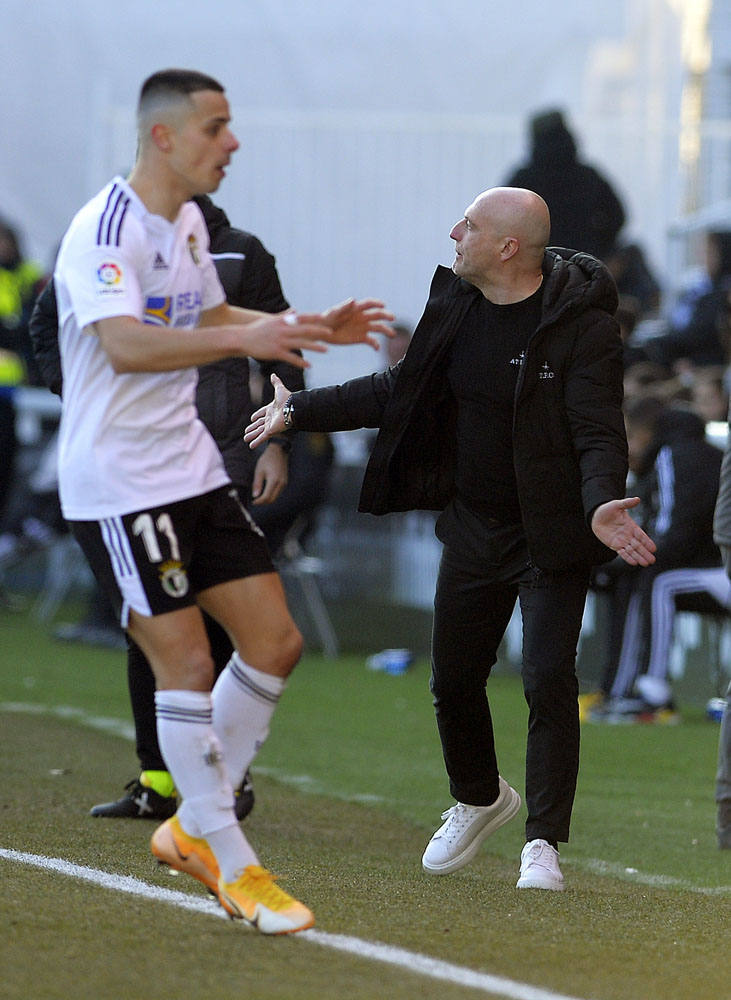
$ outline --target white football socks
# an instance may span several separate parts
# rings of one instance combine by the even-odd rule
[[[229,662],[215,683],[212,694],[213,716],[213,725],[222,744],[230,779],[234,788],[238,788],[246,772],[268,734],[270,721],[280,696],[286,685],[286,680],[260,671],[244,663],[235,651]]]
[[[233,807],[234,793],[229,777],[221,744],[213,727],[211,697],[210,693],[184,690],[161,690],[155,694],[158,736],[161,752],[182,799],[177,818],[189,836],[206,838],[217,859],[224,881],[232,881],[242,869],[251,864],[258,864],[257,858],[237,822]]]

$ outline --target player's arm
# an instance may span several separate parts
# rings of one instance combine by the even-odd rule
[[[378,341],[371,334],[378,333],[393,337],[395,332],[386,323],[394,317],[385,309],[382,301],[369,299],[357,301],[350,299],[321,313],[298,314],[291,310],[276,315],[298,328],[312,324],[326,328],[320,339],[333,344],[353,344],[364,343],[378,350]],[[239,324],[246,325],[266,319],[271,319],[271,315],[232,305],[226,301],[201,314],[200,325]],[[269,353],[250,356],[266,359],[273,357]]]
[[[254,313],[248,310],[234,310],[250,314],[246,320],[219,325],[210,325],[189,329],[171,327],[159,328],[143,322],[132,316],[119,316],[102,319],[91,324],[116,373],[168,371],[197,366],[229,357],[251,356],[285,361],[297,367],[309,367],[309,363],[294,352],[304,349],[322,352],[327,349],[323,341],[330,335],[330,328],[301,316],[294,324],[283,314],[276,316]]]

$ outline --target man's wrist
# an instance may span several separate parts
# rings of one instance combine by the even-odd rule
[[[294,412],[293,395],[290,395],[283,405],[282,414],[285,430],[289,431],[294,429]]]

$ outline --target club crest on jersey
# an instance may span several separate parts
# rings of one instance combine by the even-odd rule
[[[174,598],[179,598],[185,596],[189,589],[189,583],[187,574],[182,564],[178,561],[171,560],[161,564],[159,570],[161,586],[167,595]]]
[[[171,325],[172,315],[172,297],[166,296],[164,297],[148,297],[145,303],[145,307],[143,315],[143,322],[150,325],[167,326]]]
[[[197,242],[195,236],[191,233],[188,237],[188,248],[192,259],[196,266],[200,266],[200,259]]]
[[[115,262],[104,262],[96,269],[96,274],[98,285],[98,291],[102,294],[114,293],[122,290],[123,271]]]

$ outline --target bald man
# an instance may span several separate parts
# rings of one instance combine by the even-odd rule
[[[431,689],[451,793],[456,800],[427,846],[421,863],[429,874],[449,874],[472,860],[484,839],[520,811],[520,796],[499,774],[486,683],[517,599],[523,618],[523,686],[529,710],[525,790],[527,817],[517,888],[563,890],[557,843],[567,840],[580,756],[575,655],[591,567],[618,554],[632,565],[650,565],[654,544],[628,514],[638,498],[624,498],[627,450],[622,411],[622,345],[614,315],[618,293],[602,262],[586,254],[546,248],[550,225],[548,209],[539,195],[523,189],[495,188],[479,195],[452,229],[456,255],[451,269],[437,268],[426,309],[404,358],[389,370],[332,387],[291,393],[274,376],[275,399],[255,414],[245,436],[252,446],[287,428],[332,431],[366,426],[380,428],[363,481],[359,509],[376,514],[413,509],[439,509],[436,532],[444,547],[437,584],[433,627]]]

